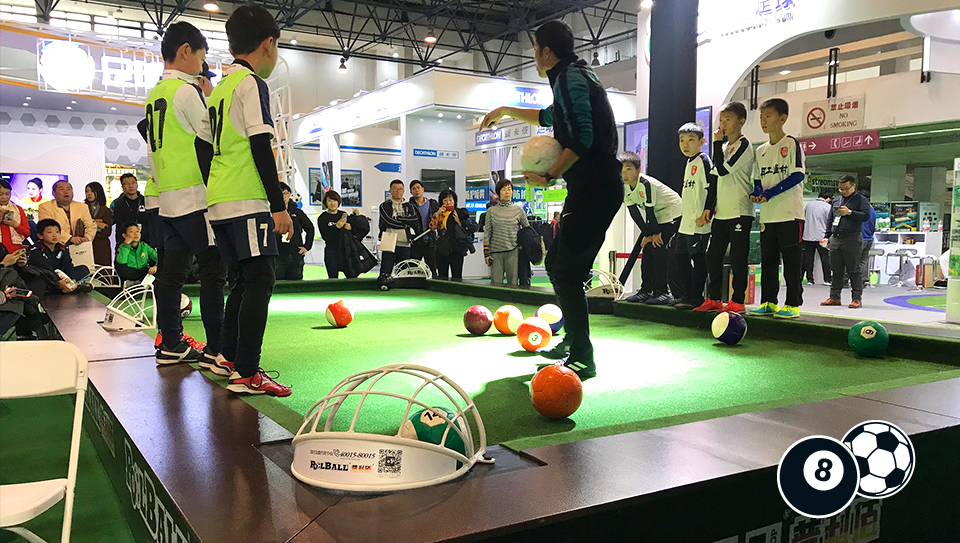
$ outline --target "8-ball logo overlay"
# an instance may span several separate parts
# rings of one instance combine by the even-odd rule
[[[823,518],[835,515],[850,505],[858,491],[860,479],[858,464],[852,452],[838,440],[827,436],[812,436],[800,440],[793,444],[782,457],[778,469],[778,486],[782,497],[791,508],[802,515],[813,518]]]

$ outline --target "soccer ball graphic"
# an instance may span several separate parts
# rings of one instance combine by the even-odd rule
[[[842,441],[853,453],[858,463],[861,478],[858,492],[861,496],[869,498],[880,498],[892,496],[905,487],[913,472],[915,464],[915,455],[912,443],[903,431],[896,426],[884,421],[867,421],[851,429],[844,437]]]

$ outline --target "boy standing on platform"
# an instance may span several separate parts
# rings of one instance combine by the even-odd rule
[[[625,189],[624,200],[631,217],[641,230],[640,236],[620,277],[621,284],[625,282],[635,263],[637,257],[642,251],[640,287],[636,293],[627,297],[624,301],[654,305],[664,305],[672,300],[667,291],[669,272],[672,268],[670,246],[678,228],[682,212],[682,203],[680,195],[656,179],[639,173],[642,162],[636,153],[628,151],[621,154],[622,168],[621,173]]]
[[[716,205],[716,175],[712,173],[713,165],[710,159],[701,149],[705,141],[702,127],[694,123],[687,123],[679,129],[679,143],[682,153],[687,157],[682,193],[682,216],[675,246],[678,279],[686,293],[686,298],[673,305],[678,309],[691,309],[701,306],[704,302],[704,292],[707,276],[706,252],[710,234],[712,216]]]
[[[159,231],[163,251],[155,282],[157,320],[161,339],[156,352],[156,362],[162,365],[194,361],[218,375],[229,375],[221,355],[224,305],[223,294],[226,272],[214,243],[213,234],[207,218],[206,184],[213,152],[208,112],[203,94],[197,83],[204,63],[208,43],[199,30],[188,22],[177,22],[166,30],[161,46],[165,69],[161,80],[150,92],[145,107],[149,156],[156,186],[159,220]],[[187,279],[194,255],[199,265],[201,287],[200,294],[201,314],[206,334],[206,344],[201,352],[184,339],[180,311],[182,288]]]
[[[272,148],[273,126],[268,86],[263,78],[269,77],[277,63],[280,30],[273,16],[260,5],[243,5],[234,11],[225,26],[234,63],[224,67],[223,77],[210,96],[210,118],[214,139],[214,153],[207,190],[208,213],[222,258],[229,271],[230,292],[225,307],[223,355],[226,367],[231,370],[227,388],[236,393],[290,396],[291,388],[274,381],[260,366],[261,349],[275,278],[275,260],[278,254],[277,235],[292,232],[292,221],[285,207]]]
[[[802,183],[805,177],[803,152],[797,139],[786,134],[783,129],[789,113],[789,107],[786,101],[774,97],[761,104],[760,122],[763,132],[769,136],[769,141],[760,145],[756,152],[755,185],[751,200],[760,204],[761,237],[761,306],[749,312],[756,316],[772,315],[778,318],[797,318],[802,300],[801,269],[801,246],[804,220],[803,189]],[[786,303],[781,309],[778,304],[781,258],[783,262],[783,275],[786,286]]]
[[[707,263],[709,279],[707,300],[694,311],[727,311],[744,314],[750,237],[750,232],[755,213],[755,204],[749,199],[754,187],[752,180],[755,158],[753,149],[748,139],[741,134],[747,115],[745,106],[738,102],[731,102],[723,107],[719,115],[719,126],[713,136],[713,159],[717,181],[716,215],[712,223],[710,244],[707,253]],[[729,302],[724,306],[721,300],[723,277],[723,261],[729,245],[733,286]]]

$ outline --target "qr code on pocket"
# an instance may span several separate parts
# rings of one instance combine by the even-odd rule
[[[398,477],[401,473],[402,450],[384,449],[379,449],[378,474],[389,477]]]

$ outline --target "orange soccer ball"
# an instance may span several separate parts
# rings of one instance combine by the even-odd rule
[[[548,418],[555,419],[565,418],[575,413],[581,403],[583,395],[581,380],[574,371],[560,364],[556,364],[545,367],[538,371],[531,381],[530,385],[533,406],[539,413]]]

